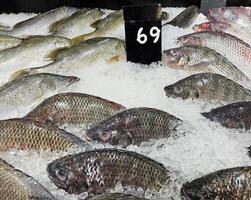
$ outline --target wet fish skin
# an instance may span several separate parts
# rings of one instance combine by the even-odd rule
[[[109,143],[113,145],[117,145],[125,147],[131,144],[139,145],[143,142],[148,141],[151,139],[158,139],[162,138],[169,137],[176,134],[176,128],[182,124],[182,120],[181,120],[170,114],[166,112],[152,108],[140,107],[138,108],[134,108],[122,111],[92,126],[86,132],[87,137],[92,140],[96,140],[103,143]]]
[[[193,5],[188,7],[173,19],[169,22],[165,23],[163,26],[168,25],[179,26],[177,27],[183,28],[187,28],[195,19],[199,13],[199,8],[196,6]]]
[[[1,135],[0,142],[0,151],[7,151],[12,149],[25,150],[34,150],[41,151],[45,150],[56,151],[65,151],[69,150],[73,148],[85,147],[85,143],[79,138],[69,133],[50,124],[45,124],[38,122],[26,119],[20,119],[17,118],[13,119],[9,119],[0,121],[0,128],[1,126],[0,135]]]
[[[7,83],[0,88],[0,114],[3,115],[11,111],[19,110],[20,108],[29,106],[30,104],[34,103],[34,101],[46,96],[52,93],[63,90],[73,84],[78,82],[80,79],[76,77],[72,76],[62,76],[54,74],[42,73],[40,74],[35,74],[28,76],[24,76]]]
[[[39,200],[56,200],[56,198],[46,189],[36,180],[30,176],[15,168],[2,159],[0,159],[0,191],[1,199],[8,200]]]
[[[223,76],[218,74],[206,73],[201,73],[199,74],[191,75],[171,85],[166,86],[164,89],[167,97],[187,99],[200,99],[205,101],[223,103],[233,103],[243,101],[251,101],[251,91],[247,89],[233,81]]]
[[[78,194],[85,192],[97,194],[104,192],[115,187],[119,182],[124,187],[128,186],[136,189],[140,187],[144,190],[148,189],[158,191],[169,181],[170,172],[161,164],[149,158],[134,152],[116,149],[98,149],[96,150],[88,151],[60,158],[49,163],[47,167],[47,171],[51,180],[58,188],[63,189],[69,193]]]
[[[251,48],[249,45],[238,38],[232,35],[226,33],[214,32],[210,31],[207,31],[203,32],[198,32],[182,36],[177,39],[180,44],[184,46],[188,45],[203,46],[210,48],[216,51],[225,57],[233,63],[238,65],[243,64],[251,64]]]
[[[249,78],[242,72],[232,63],[220,54],[213,50],[209,48],[200,46],[184,46],[163,51],[163,55],[162,60],[166,65],[175,69],[180,69],[192,72],[193,73],[199,73],[204,72],[215,73],[220,74],[231,79],[235,81],[242,81],[246,83],[250,83]]]
[[[246,200],[251,198],[251,192],[250,194],[251,186],[251,167],[247,166],[245,167],[239,167],[221,170],[217,171],[196,179],[190,182],[184,184],[181,189],[181,200],[202,199],[215,199],[242,200]]]
[[[81,10],[76,12],[69,17],[65,19],[58,21],[51,26],[51,32],[54,33],[53,35],[61,36],[69,38],[77,37],[79,35],[83,34],[83,27],[89,26],[90,25],[97,20],[99,20],[102,16],[104,13],[98,9],[83,9]]]
[[[6,49],[9,48],[16,46],[22,42],[22,39],[15,37],[3,35],[0,35],[0,50]]]
[[[218,122],[223,126],[229,128],[241,129],[245,129],[247,130],[251,128],[251,102],[240,102],[236,103],[230,104],[224,106],[213,109],[211,111],[202,113],[201,112],[202,116],[203,116],[212,121]]]
[[[95,96],[87,94],[75,93],[60,93],[62,94],[57,94],[49,98],[44,101],[33,110],[24,117],[29,118],[42,122],[49,122],[54,124],[58,126],[77,125],[86,127],[98,122],[125,108],[124,106],[108,100]]]
[[[106,193],[99,195],[95,195],[94,197],[88,198],[86,199],[89,200],[147,200],[144,198],[142,198],[127,194],[119,193]]]

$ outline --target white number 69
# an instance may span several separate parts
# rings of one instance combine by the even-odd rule
[[[148,39],[147,35],[142,33],[143,29],[143,27],[139,28],[137,35],[137,40],[140,44],[144,44],[146,43]],[[155,37],[154,41],[152,42],[157,43],[160,37],[160,29],[157,27],[155,26],[151,28],[150,31],[150,36]]]

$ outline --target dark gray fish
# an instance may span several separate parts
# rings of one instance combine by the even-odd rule
[[[207,175],[184,184],[181,189],[181,199],[184,200],[242,200],[251,200],[251,169],[250,165],[245,167],[239,167],[221,170],[211,173]]]
[[[50,163],[47,168],[48,173],[51,180],[58,188],[63,189],[69,193],[79,194],[83,192],[94,193],[102,193],[114,188],[119,183],[124,187],[129,187],[133,189],[141,188],[144,190],[158,191],[170,181],[170,172],[161,164],[149,158],[137,153],[129,151],[114,149],[100,149],[96,150],[88,151],[60,158]]]
[[[109,143],[113,145],[119,145],[125,147],[131,144],[138,145],[143,142],[152,139],[156,139],[168,137],[175,134],[178,126],[182,124],[182,121],[174,116],[166,112],[157,109],[151,108],[146,108],[143,107],[139,108],[134,108],[123,111],[116,114],[104,120],[99,123],[93,125],[86,133],[87,137],[97,141],[105,143]]]
[[[88,198],[86,199],[91,200],[147,200],[144,198],[142,198],[127,194],[119,193],[106,193],[99,195],[95,195],[94,197]]]
[[[178,15],[173,19],[169,22],[165,23],[163,26],[167,25],[171,25],[180,27],[181,28],[185,28],[189,26],[195,19],[199,13],[199,8],[196,6],[193,5],[187,8]]]

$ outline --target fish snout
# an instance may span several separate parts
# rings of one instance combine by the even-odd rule
[[[70,76],[72,77],[69,77],[68,82],[69,85],[71,85],[80,81],[80,78],[74,76]]]

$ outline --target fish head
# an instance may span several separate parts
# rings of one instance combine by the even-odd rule
[[[67,193],[72,194],[78,194],[89,191],[89,186],[87,182],[87,179],[85,175],[83,166],[79,166],[79,161],[75,160],[75,158],[71,156],[66,156],[66,157],[59,159],[55,160],[48,164],[47,168],[47,172],[50,179],[57,187],[66,191]]]
[[[203,46],[204,42],[203,39],[198,36],[197,33],[192,33],[194,34],[191,34],[179,37],[177,40],[178,43],[183,46],[193,45],[194,46]]]
[[[196,24],[193,28],[193,30],[197,32],[210,31],[217,31],[221,32],[225,30],[230,27],[231,27],[231,24],[227,22],[207,22],[197,25]]]
[[[175,49],[171,49],[163,51],[163,62],[167,64],[169,66],[173,68],[183,68],[187,65],[190,60],[189,53],[191,53],[185,50],[187,49],[181,48],[173,48]]]

